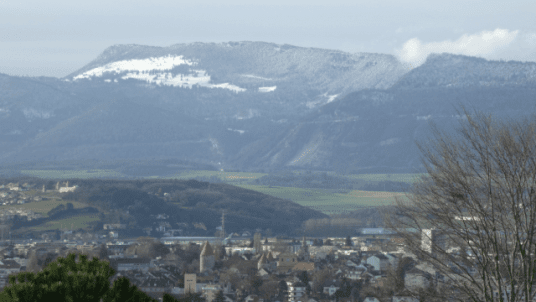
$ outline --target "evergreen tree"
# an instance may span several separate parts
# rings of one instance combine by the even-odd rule
[[[163,296],[163,302],[180,302],[168,293],[165,293]]]
[[[45,301],[65,301],[72,302],[99,301],[110,302],[129,301],[149,302],[155,301],[134,286],[130,286],[129,280],[123,277],[115,281],[111,289],[109,279],[116,273],[106,261],[101,261],[95,257],[89,262],[86,255],[80,255],[77,263],[75,254],[70,254],[64,258],[60,257],[46,266],[43,270],[37,273],[25,272],[9,276],[9,283],[4,289],[3,297],[7,297],[8,301],[24,302]]]

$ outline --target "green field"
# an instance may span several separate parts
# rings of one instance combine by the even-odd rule
[[[82,179],[101,178],[124,178],[128,176],[112,169],[96,169],[92,170],[21,170],[20,173],[35,177],[57,179],[71,179],[78,178]],[[209,170],[191,170],[189,171],[181,172],[171,176],[149,176],[143,178],[150,179],[161,178],[184,179],[191,179],[197,177],[210,177],[214,176],[226,182],[237,182],[250,181],[269,174],[263,173],[239,172],[211,171]],[[328,173],[344,177],[351,179],[367,181],[394,181],[401,182],[412,183],[422,174],[413,174],[409,173],[403,174],[363,174],[339,175],[335,173]],[[299,173],[297,170],[295,173]]]
[[[43,231],[63,229],[71,229],[75,230],[81,228],[86,228],[92,223],[101,219],[95,214],[85,214],[62,219],[60,219],[45,223],[45,224],[28,228],[27,227],[27,231]]]
[[[390,205],[394,202],[395,196],[406,199],[405,193],[382,192],[364,191],[351,191],[347,193],[334,193],[329,190],[312,189],[308,189],[288,187],[273,187],[253,185],[237,185],[241,187],[277,197],[285,199],[289,199],[303,206],[309,207],[327,214],[338,214],[356,210],[363,207]]]
[[[406,198],[404,193],[362,191],[356,190],[345,193],[339,193],[334,190],[322,189],[287,187],[272,187],[247,184],[251,181],[269,174],[264,173],[234,172],[199,170],[191,170],[178,173],[174,175],[165,177],[159,176],[143,177],[147,179],[181,179],[186,180],[198,177],[216,177],[224,182],[284,199],[289,199],[301,205],[309,207],[327,214],[343,213],[365,207],[387,205],[393,204],[395,196]],[[78,178],[82,179],[97,178],[124,178],[125,175],[114,170],[22,170],[23,174],[44,178],[67,179]],[[369,182],[390,181],[413,183],[422,174],[396,174],[366,174],[338,175],[342,177]],[[40,202],[16,206],[30,209],[35,212],[44,214],[57,205],[66,202],[58,200],[51,200],[46,206]],[[83,204],[75,204],[75,207],[83,207]]]
[[[35,202],[31,202],[23,204],[8,205],[4,205],[0,206],[0,210],[14,208],[18,208],[23,209],[30,210],[36,213],[40,213],[45,217],[49,216],[46,214],[52,209],[61,204],[65,205],[69,202],[67,201],[55,199],[46,200]],[[78,202],[72,201],[73,206],[75,209],[78,208],[86,207],[87,205]]]
[[[366,181],[388,181],[403,182],[411,184],[411,183],[415,182],[418,177],[423,174],[411,174],[406,174],[354,174],[346,176],[351,179],[361,180]]]
[[[94,169],[96,170],[21,170],[20,173],[35,177],[43,178],[48,179],[73,179],[77,178],[81,179],[102,178],[122,178],[126,176],[121,173],[113,170]]]
[[[210,177],[214,176],[220,179],[225,182],[233,182],[250,181],[261,177],[268,174],[262,173],[238,172],[211,171],[205,170],[196,170],[192,171],[189,171],[178,174],[169,178],[184,179],[191,179],[197,177]]]

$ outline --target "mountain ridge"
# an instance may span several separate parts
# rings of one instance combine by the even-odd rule
[[[410,171],[418,166],[418,153],[414,146],[415,139],[425,136],[429,121],[439,120],[443,127],[453,127],[455,106],[472,104],[477,108],[501,115],[508,112],[514,117],[524,116],[533,105],[536,82],[536,63],[503,62],[452,54],[431,54],[424,64],[411,70],[391,55],[356,53],[262,42],[243,41],[220,43],[187,43],[161,47],[131,44],[110,46],[93,61],[65,78],[23,78],[0,75],[0,162],[82,160],[138,160],[174,158],[225,169],[262,170],[293,169]]]

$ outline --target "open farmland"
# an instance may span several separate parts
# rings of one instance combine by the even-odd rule
[[[169,178],[185,179],[184,180],[200,177],[216,177],[225,182],[235,182],[250,181],[261,177],[268,174],[262,173],[238,172],[211,171],[205,170],[193,170],[191,171],[183,172]]]
[[[59,199],[51,199],[35,202],[31,202],[23,204],[19,204],[0,206],[0,210],[3,209],[10,209],[12,208],[29,210],[41,214],[45,217],[47,217],[50,210],[56,207],[61,204],[66,205],[68,202],[72,203],[75,209],[80,208],[86,207],[88,205],[74,201],[66,201]]]
[[[54,220],[41,225],[25,228],[25,231],[43,231],[65,229],[71,229],[76,230],[81,228],[85,228],[89,227],[91,222],[99,221],[100,219],[97,214],[84,214],[80,215],[74,216],[66,218]]]
[[[93,170],[21,170],[20,173],[31,176],[36,177],[47,179],[73,179],[77,178],[81,179],[104,178],[122,178],[126,176],[121,173],[113,170],[98,169]]]
[[[386,181],[403,182],[411,184],[415,182],[422,174],[406,173],[408,174],[352,174],[347,176],[348,178],[358,180],[379,182],[380,181]]]
[[[275,187],[251,185],[237,185],[241,187],[285,199],[289,199],[303,206],[309,207],[327,214],[338,214],[356,210],[357,208],[376,206],[391,205],[394,201],[396,196],[402,198],[406,198],[405,193],[391,192],[361,191],[354,190],[347,193],[339,193],[328,190],[310,189],[287,187]]]

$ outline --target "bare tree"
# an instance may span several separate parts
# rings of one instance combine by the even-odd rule
[[[500,120],[477,111],[472,117],[465,108],[460,113],[464,116],[454,134],[448,134],[432,126],[433,139],[428,144],[417,144],[423,154],[422,161],[427,172],[416,182],[407,196],[408,200],[396,199],[396,211],[390,213],[386,222],[404,238],[408,249],[420,259],[422,269],[425,263],[429,270],[435,271],[436,291],[440,293],[443,299],[462,301],[532,301],[536,295],[536,167],[536,121],[535,117],[518,120]]]

